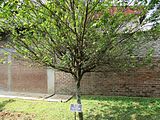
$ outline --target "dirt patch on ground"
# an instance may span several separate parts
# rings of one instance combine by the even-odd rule
[[[26,113],[22,113],[18,112],[20,113],[16,112],[0,112],[0,120],[34,120],[35,116],[36,115]]]

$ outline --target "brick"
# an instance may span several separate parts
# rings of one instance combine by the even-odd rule
[[[29,64],[25,64],[21,61],[20,63],[16,62],[13,62],[12,65],[12,83],[11,89],[12,91],[21,92],[25,92],[42,93],[47,93],[47,74],[46,69],[45,69],[41,67],[29,67]],[[4,91],[8,91],[7,85],[8,75],[7,77],[8,71],[8,64],[0,64],[0,90],[2,86],[2,90]]]
[[[158,70],[157,68],[153,69],[151,69],[148,67],[142,67],[135,70],[133,70],[126,72],[120,72],[106,71],[102,73],[103,72],[93,72],[84,76],[81,82],[81,93],[83,94],[100,95],[115,96],[113,95],[128,96],[136,96],[151,97],[149,96],[156,97],[160,97],[160,82],[159,73],[160,69]],[[73,78],[69,75],[62,72],[58,72],[57,74],[56,72],[56,83],[55,87],[56,89],[56,93],[70,94],[74,94],[75,89],[74,84],[75,84]],[[64,77],[62,79],[62,76],[66,76]],[[62,74],[61,75],[61,76],[58,75]]]

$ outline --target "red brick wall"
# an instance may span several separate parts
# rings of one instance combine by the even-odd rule
[[[15,61],[12,65],[12,82],[13,84],[12,89],[13,91],[30,92],[43,93],[47,93],[47,70],[39,67],[30,67],[27,65],[26,64],[24,65],[21,63],[15,63]]]
[[[81,82],[81,88],[82,94],[104,95],[112,96],[116,95],[123,96],[151,96],[160,97],[160,70],[158,67],[154,67],[154,69],[148,68],[141,68],[126,72],[117,72],[104,70],[103,72],[93,72],[85,74]],[[12,91],[27,92],[47,93],[47,73],[46,69],[37,67],[30,67],[27,65],[22,63],[14,62],[12,65]],[[70,74],[67,74],[62,72],[56,71],[55,88],[55,92],[57,93],[68,94],[74,94],[75,92],[75,83]],[[7,90],[7,73],[8,69],[7,64],[0,64],[0,89],[3,88],[3,90]]]
[[[144,68],[140,68],[138,69],[126,72],[116,72],[116,73],[111,71],[97,72],[87,73],[83,78],[81,82],[81,88],[82,94],[102,95],[113,96],[117,95],[120,96],[149,96],[160,97],[160,69],[155,68],[155,69]],[[74,94],[75,92],[75,85],[74,81],[71,77],[70,75],[61,72],[57,72],[56,75],[55,89],[56,93],[70,94]]]
[[[73,80],[71,75],[69,74],[63,73],[65,72],[56,71],[55,76],[55,93],[66,94],[73,94],[74,93],[74,89],[75,85],[74,80]]]
[[[47,70],[43,68],[39,67],[29,67],[29,65],[25,63],[25,64],[22,62],[16,62],[14,61],[11,66],[12,70],[11,68],[12,77],[11,75],[12,82],[11,91],[21,92],[25,92],[42,93],[47,93]],[[0,90],[8,91],[7,85],[8,75],[8,64],[0,64]]]
[[[3,59],[4,64],[0,63],[0,91],[7,90],[7,80],[8,80],[7,72],[8,73],[8,67],[7,67],[7,64],[5,63],[5,60],[6,60],[3,54],[1,53],[1,51],[0,51],[0,62]],[[0,42],[1,43],[1,42]],[[1,45],[1,44],[0,45]]]
[[[5,64],[0,64],[0,91],[7,90],[7,78],[8,80],[7,74],[8,68],[7,70],[7,65]]]

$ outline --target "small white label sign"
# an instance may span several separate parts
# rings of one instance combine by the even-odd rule
[[[73,112],[82,112],[82,105],[80,104],[71,104],[70,107],[70,111]]]

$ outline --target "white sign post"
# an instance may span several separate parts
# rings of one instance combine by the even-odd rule
[[[70,111],[73,112],[74,112],[74,114],[75,120],[76,120],[76,112],[82,112],[82,105],[80,104],[71,104],[70,107]]]

